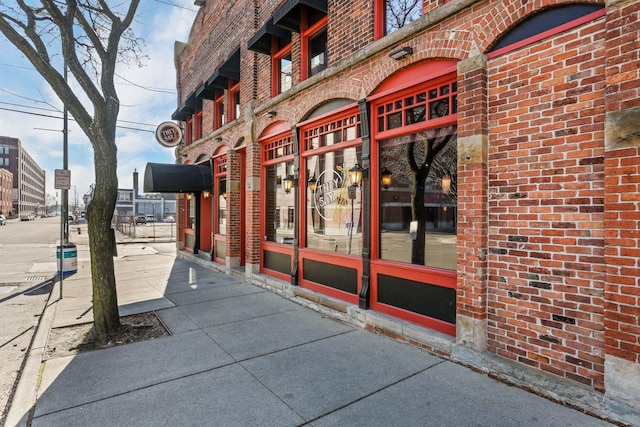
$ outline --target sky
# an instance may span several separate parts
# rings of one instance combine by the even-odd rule
[[[173,54],[175,41],[187,42],[190,29],[198,10],[191,0],[141,0],[133,27],[136,35],[144,39],[142,54],[147,56],[142,67],[117,64],[115,81],[121,105],[116,140],[118,151],[118,172],[119,188],[133,188],[133,170],[139,171],[139,184],[142,191],[146,162],[175,163],[174,149],[161,146],[155,139],[155,129],[161,122],[170,121],[177,104],[177,95]],[[0,34],[0,135],[20,139],[23,147],[46,173],[46,187],[47,199],[60,198],[60,191],[54,188],[54,169],[63,169],[63,135],[62,104],[45,80],[35,70],[28,60]],[[72,187],[69,192],[69,199],[72,203],[76,192],[79,199],[90,190],[90,185],[95,182],[92,146],[80,128],[75,124],[70,115],[68,139],[68,160]]]

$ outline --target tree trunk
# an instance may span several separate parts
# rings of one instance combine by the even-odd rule
[[[93,144],[96,182],[92,199],[87,209],[89,242],[90,248],[93,297],[93,312],[95,329],[98,336],[103,340],[115,334],[120,327],[116,289],[116,285],[113,254],[114,236],[111,223],[116,201],[118,184],[117,177],[117,159],[115,143],[104,138],[103,140]]]
[[[414,174],[413,191],[411,203],[412,211],[412,220],[417,222],[417,235],[415,240],[412,240],[411,255],[411,264],[424,265],[425,263],[426,222],[426,209],[424,205],[424,189],[426,177],[428,174],[428,167],[425,174],[425,170],[420,170]]]

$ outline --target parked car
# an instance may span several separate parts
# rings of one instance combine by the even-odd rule
[[[145,216],[138,216],[136,219],[136,224],[146,224],[147,222],[147,220]]]
[[[175,218],[173,216],[169,216],[164,219],[164,222],[170,223],[174,223],[175,222]]]
[[[146,222],[156,222],[156,218],[152,215],[146,215]]]
[[[4,215],[0,214],[0,226],[6,225],[6,217]]]
[[[30,221],[32,219],[31,216],[32,215],[22,215],[20,218],[21,221]]]

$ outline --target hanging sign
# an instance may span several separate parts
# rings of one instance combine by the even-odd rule
[[[177,146],[182,140],[183,136],[182,129],[175,123],[167,121],[160,124],[157,128],[155,133],[157,141],[163,146],[168,148],[172,148]]]

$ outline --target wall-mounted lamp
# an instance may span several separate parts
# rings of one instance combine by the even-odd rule
[[[205,4],[205,0],[195,0],[194,3],[195,6],[200,6],[200,7],[204,5]]]
[[[188,154],[181,154],[182,157],[188,157]]]
[[[315,192],[317,187],[317,180],[315,176],[315,175],[308,179],[308,185],[309,189],[311,192]]]
[[[381,172],[381,184],[383,188],[387,189],[391,186],[392,182],[392,173],[385,167],[384,166]]]
[[[288,176],[282,179],[282,182],[283,188],[286,194],[289,194],[294,186],[294,182],[295,180],[294,176],[290,175],[288,175]]]
[[[389,57],[395,60],[401,60],[413,54],[413,48],[409,46],[404,46],[390,52]]]
[[[273,110],[270,110],[263,114],[263,117],[271,119],[270,118],[276,117],[275,116],[277,115],[277,111]]]
[[[193,197],[193,193],[187,193],[186,198],[187,196],[187,200],[191,200]]]
[[[358,187],[362,182],[362,178],[366,178],[366,170],[362,168],[359,164],[356,163],[349,171],[350,179],[351,183],[354,187]]]
[[[451,177],[447,174],[445,174],[442,178],[441,185],[443,193],[448,194],[450,190],[451,184]]]
[[[216,137],[215,136],[215,140],[216,142],[220,142],[222,141],[222,137],[220,136]]]
[[[210,195],[210,191],[208,190],[204,190],[203,195],[205,199],[208,199]]]

